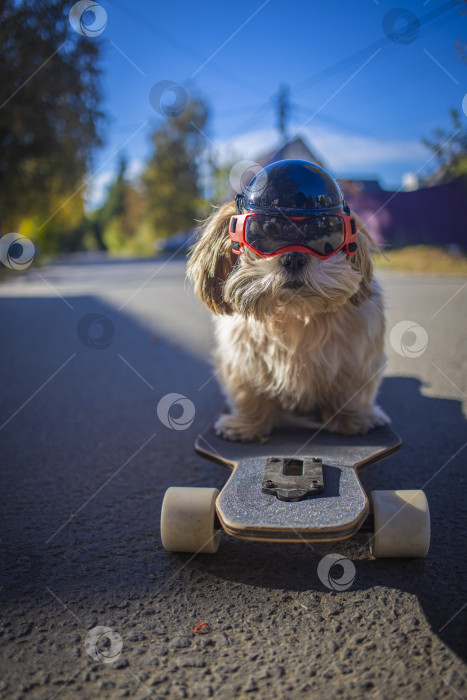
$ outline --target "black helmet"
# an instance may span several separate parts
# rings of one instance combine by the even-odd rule
[[[291,217],[308,216],[321,213],[350,213],[339,187],[333,178],[321,167],[313,163],[302,160],[290,159],[275,162],[265,167],[256,174],[241,194],[236,196],[237,213],[241,214],[247,211],[264,214],[276,215],[281,214]]]

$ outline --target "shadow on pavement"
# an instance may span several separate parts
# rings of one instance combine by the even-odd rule
[[[73,298],[73,312],[58,299],[1,299],[2,315],[11,317],[17,352],[3,348],[0,358],[6,371],[2,394],[2,421],[9,421],[2,431],[3,493],[2,543],[5,556],[1,597],[11,606],[30,604],[56,607],[54,596],[87,608],[119,607],[123,600],[169,593],[179,585],[190,588],[191,577],[203,572],[205,582],[224,580],[226,597],[232,583],[268,590],[301,591],[316,595],[330,595],[316,575],[317,563],[324,553],[337,551],[355,562],[356,578],[351,590],[331,594],[344,605],[348,594],[376,588],[383,598],[387,588],[411,593],[417,598],[434,632],[459,655],[466,652],[461,624],[466,612],[460,612],[464,601],[465,491],[462,454],[449,461],[464,442],[466,423],[459,401],[425,397],[417,379],[397,377],[385,379],[380,398],[404,442],[401,452],[361,473],[365,488],[425,488],[430,504],[432,523],[432,547],[426,560],[369,560],[364,536],[330,546],[280,545],[243,542],[226,537],[217,556],[169,555],[162,550],[159,535],[159,512],[164,491],[169,485],[222,486],[229,472],[194,455],[192,442],[224,402],[208,363],[93,297]],[[191,399],[196,410],[193,424],[187,430],[173,430],[161,424],[155,412],[160,399],[168,393],[179,393]],[[95,338],[79,339],[77,332],[78,322],[90,312],[106,318],[114,330],[106,347],[94,348]],[[62,369],[30,399],[31,395],[63,365]],[[23,409],[9,419],[23,403]]]
[[[464,564],[465,521],[464,470],[465,458],[462,453],[451,459],[465,442],[466,422],[460,401],[425,397],[421,392],[422,384],[418,379],[403,377],[385,378],[380,395],[381,406],[393,417],[393,428],[401,435],[403,444],[399,453],[359,473],[366,492],[376,489],[422,489],[426,492],[430,507],[432,534],[430,551],[427,559],[368,559],[367,537],[362,534],[348,540],[331,544],[289,545],[244,542],[230,538],[213,563],[208,557],[203,557],[204,566],[217,575],[254,586],[295,591],[325,590],[316,573],[317,563],[326,553],[337,552],[354,561],[356,568],[356,577],[350,591],[387,587],[411,593],[417,598],[434,632],[460,656],[466,656],[464,603],[466,591]],[[347,592],[335,592],[334,596],[344,603]]]

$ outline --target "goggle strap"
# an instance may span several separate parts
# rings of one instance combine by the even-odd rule
[[[242,208],[243,196],[242,194],[237,194],[235,197],[236,210],[236,214],[242,214],[243,212]]]

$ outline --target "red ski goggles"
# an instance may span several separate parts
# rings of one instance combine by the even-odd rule
[[[355,255],[357,248],[357,229],[355,217],[344,214],[324,214],[302,217],[273,216],[262,214],[248,213],[231,216],[229,230],[233,252],[240,255],[245,245],[263,258],[289,251],[297,251],[311,254],[324,260],[345,247],[346,255]]]

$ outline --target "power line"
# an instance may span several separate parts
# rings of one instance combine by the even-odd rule
[[[131,10],[120,0],[109,0],[107,1],[119,8],[125,14],[145,29],[150,31],[160,36],[163,40],[174,48],[200,63],[204,63],[207,58],[193,49],[153,23],[148,18],[144,17],[132,9]],[[220,66],[213,61],[209,61],[209,67],[217,72],[238,87],[239,85],[248,87],[256,92],[265,93],[264,88],[253,84],[246,79],[244,75],[240,77],[231,73],[229,70]]]
[[[321,113],[316,115],[317,120],[336,126],[342,129],[346,129],[362,135],[368,135],[368,130],[364,128],[342,120]],[[316,110],[292,101],[291,106],[293,112],[300,112],[303,114],[310,115],[314,114]],[[387,135],[382,129],[379,133],[380,136]],[[377,135],[378,131],[373,130],[373,134]]]
[[[292,87],[292,92],[299,92],[327,78],[329,78],[357,62],[361,61],[368,55],[390,43],[389,37],[384,37],[355,52],[346,58],[342,59],[320,71],[314,75],[301,81]],[[458,0],[449,0],[447,2],[416,20],[421,28],[450,9],[457,8]]]
[[[243,131],[248,130],[248,127],[258,119],[259,114],[268,108],[272,107],[276,98],[277,98],[277,94],[275,94],[256,109],[254,113],[250,115],[247,119],[238,126],[232,134],[233,136]]]
[[[415,60],[405,65],[404,72],[404,82],[415,82],[421,76],[426,74],[426,64],[423,53],[421,53]],[[317,115],[317,119],[323,122],[327,122],[335,125],[341,128],[352,130],[356,133],[367,134],[368,130],[353,124],[325,114],[322,112]],[[400,77],[396,74],[389,79],[383,82],[384,89],[384,93],[394,94],[394,90],[400,85]],[[309,115],[313,114],[315,109],[295,101],[291,103],[293,111]],[[367,76],[365,82],[366,89],[376,87],[382,84],[381,77]],[[372,90],[372,96],[371,103],[373,107],[381,99],[381,95]],[[440,55],[440,59],[447,58],[448,54],[444,53]],[[378,134],[387,136],[387,132],[382,130]],[[379,132],[372,127],[372,131],[376,136]]]
[[[229,116],[233,118],[238,118],[238,112],[232,109],[231,105],[230,107],[226,108],[227,109],[216,110],[216,117],[220,117]],[[247,105],[242,105],[242,112],[250,112],[258,109],[265,104],[264,100],[262,103],[258,104],[258,103]]]

